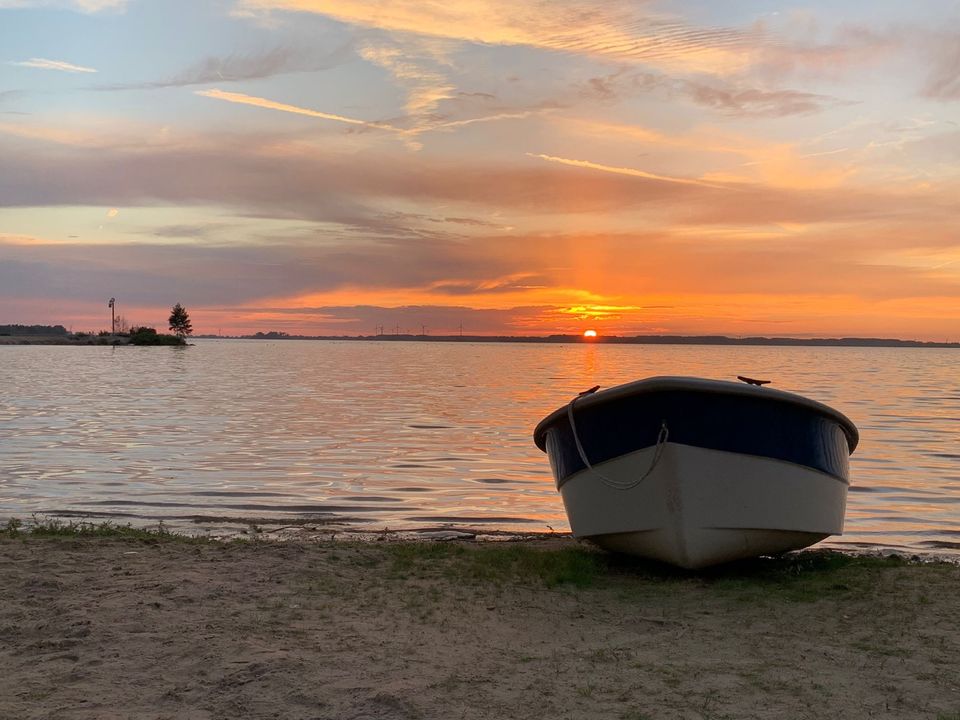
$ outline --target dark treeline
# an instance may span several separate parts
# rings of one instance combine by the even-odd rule
[[[292,335],[279,330],[239,336],[241,339],[324,340],[359,341],[410,341],[435,342],[536,343],[633,344],[668,345],[730,345],[851,347],[960,348],[960,342],[941,342],[877,338],[842,337],[838,338],[745,337],[732,337],[716,335],[692,336],[670,335],[608,336],[588,338],[578,335],[563,334],[544,336],[433,335],[419,334],[384,334],[361,336],[326,336]],[[206,338],[218,337],[211,335],[199,335]]]
[[[14,324],[12,325],[0,325],[0,334],[7,335],[68,335],[67,329],[61,325],[47,326],[49,325],[29,325]]]

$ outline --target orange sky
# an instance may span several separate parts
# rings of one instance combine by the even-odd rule
[[[161,326],[175,301],[187,306],[199,333],[270,331],[353,335],[388,330],[489,334],[612,333],[875,336],[960,341],[960,54],[960,9],[940,3],[921,18],[899,1],[834,3],[699,3],[563,0],[549,6],[489,0],[441,4],[402,0],[384,5],[360,0],[233,0],[223,3],[117,0],[0,1],[0,322],[61,323],[80,330],[107,327],[111,295],[127,322]]]

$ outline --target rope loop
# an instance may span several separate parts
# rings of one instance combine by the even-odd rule
[[[647,479],[658,465],[669,437],[669,430],[665,419],[662,419],[653,457],[650,465],[647,469],[639,478],[628,482],[614,480],[604,475],[593,466],[588,459],[578,434],[574,417],[575,403],[584,395],[580,395],[569,402],[567,409],[568,419],[579,456],[585,466],[605,484],[612,489],[624,491],[632,489],[638,486]]]

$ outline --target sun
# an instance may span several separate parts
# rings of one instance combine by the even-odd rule
[[[589,330],[584,331],[583,336],[586,338],[593,338],[597,337],[597,331],[592,329],[587,329]]]

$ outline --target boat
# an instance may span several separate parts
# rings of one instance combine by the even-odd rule
[[[588,539],[603,548],[693,569],[759,556],[778,554],[807,547],[829,536],[842,534],[849,479],[849,457],[859,442],[858,428],[845,415],[822,403],[795,394],[763,386],[768,382],[741,377],[742,383],[701,378],[664,376],[644,379],[600,391],[592,387],[543,419],[534,430],[535,445],[546,452],[575,537]]]

